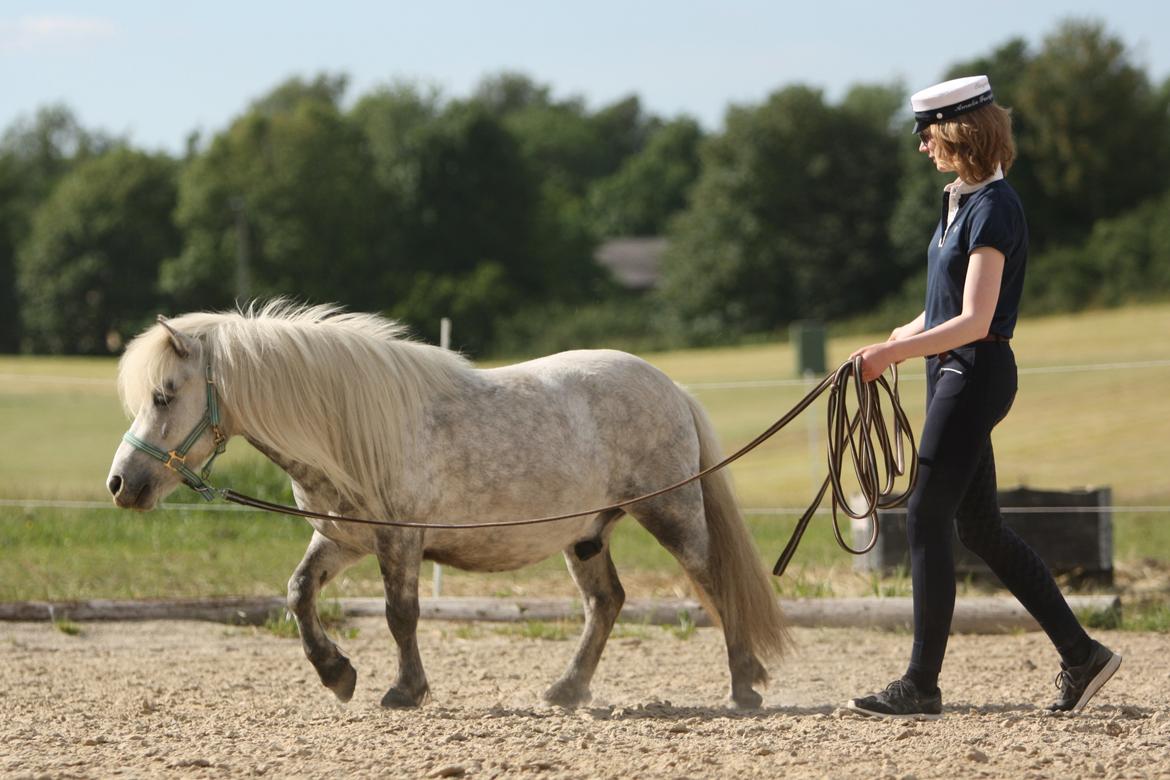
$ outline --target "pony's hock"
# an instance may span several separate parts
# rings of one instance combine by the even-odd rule
[[[676,557],[725,635],[733,702],[751,708],[762,700],[752,686],[767,679],[764,663],[787,646],[786,626],[725,474],[712,427],[700,404],[654,367],[631,355],[609,350],[569,352],[498,369],[476,370],[458,354],[402,338],[401,327],[375,316],[278,303],[240,313],[193,313],[156,325],[131,342],[119,366],[119,391],[133,424],[114,457],[108,482],[119,506],[147,510],[184,482],[245,503],[257,501],[205,485],[206,474],[193,471],[233,436],[242,436],[290,475],[297,504],[316,531],[289,584],[288,605],[298,624],[306,655],[325,684],[343,701],[352,695],[357,673],[320,625],[315,603],[322,587],[365,555],[376,555],[383,578],[386,620],[398,648],[398,676],[382,701],[387,706],[417,706],[426,699],[428,687],[417,643],[419,565],[424,558],[475,571],[510,571],[561,552],[582,595],[585,623],[579,647],[564,675],[544,694],[552,702],[570,707],[588,700],[591,679],[625,598],[608,546],[613,524],[623,514],[630,514]],[[604,504],[595,514],[554,516],[520,526],[511,519]],[[360,519],[371,518],[409,517],[410,524]]]
[[[574,545],[574,553],[580,561],[586,561],[600,553],[603,545],[601,539],[591,539],[579,542]]]

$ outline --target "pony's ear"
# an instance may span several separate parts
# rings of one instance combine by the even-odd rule
[[[191,351],[191,338],[181,333],[171,326],[163,314],[158,314],[157,319],[158,323],[167,330],[170,340],[172,346],[180,358],[187,358]]]

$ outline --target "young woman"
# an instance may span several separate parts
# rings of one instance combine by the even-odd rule
[[[944,189],[942,217],[928,248],[926,310],[909,323],[895,329],[886,342],[859,348],[865,381],[876,379],[890,364],[926,356],[927,414],[919,446],[919,477],[907,507],[914,610],[914,642],[907,672],[881,692],[849,701],[848,708],[873,717],[934,718],[941,716],[941,694],[937,685],[948,638],[955,598],[952,523],[964,544],[982,558],[1045,630],[1062,658],[1057,683],[1060,693],[1050,710],[1080,710],[1117,669],[1122,658],[1088,636],[1068,606],[1044,562],[1001,520],[990,431],[1008,412],[1017,390],[1017,373],[1010,341],[1016,324],[1027,257],[1028,233],[1021,202],[1004,177],[1015,156],[1009,112],[996,104],[985,75],[951,80],[916,93],[911,99],[920,146],[939,171],[958,174]]]

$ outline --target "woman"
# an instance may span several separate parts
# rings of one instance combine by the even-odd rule
[[[848,708],[867,715],[900,718],[938,718],[941,714],[941,694],[937,686],[954,609],[955,579],[951,533],[954,520],[961,541],[983,559],[1042,626],[1060,654],[1059,697],[1048,709],[1079,711],[1117,669],[1122,658],[1089,637],[1073,615],[1044,562],[1002,522],[998,504],[990,431],[1009,411],[1017,389],[1017,373],[1010,342],[1016,323],[1027,256],[1028,233],[1020,200],[1004,177],[1014,158],[1010,113],[995,103],[987,77],[977,76],[943,82],[911,97],[921,146],[940,172],[955,172],[958,178],[944,188],[942,217],[929,246],[926,307],[915,320],[894,330],[886,342],[859,348],[864,380],[873,381],[890,365],[914,357],[927,357],[927,414],[919,449],[919,477],[907,507],[914,609],[914,641],[907,673],[879,693],[849,701]]]

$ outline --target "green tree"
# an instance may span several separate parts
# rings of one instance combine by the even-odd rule
[[[486,261],[466,273],[441,275],[425,271],[416,272],[410,287],[389,312],[395,317],[413,324],[414,330],[432,342],[439,341],[441,317],[450,317],[455,325],[452,336],[452,348],[480,355],[491,345],[501,313],[509,310],[515,300],[515,292],[508,283],[504,269],[497,263]]]
[[[1046,37],[1039,52],[1031,52],[1022,39],[1012,39],[987,56],[952,66],[947,77],[985,73],[990,75],[997,102],[1012,109],[1019,158],[1008,177],[1019,192],[1028,212],[1032,247],[1040,251],[1054,244],[1082,241],[1097,220],[1122,213],[1165,189],[1164,172],[1170,165],[1170,126],[1166,96],[1152,87],[1145,72],[1133,64],[1124,43],[1095,21],[1067,20]]]
[[[639,151],[661,122],[645,114],[637,97],[626,97],[591,114],[581,99],[553,100],[550,89],[520,74],[506,73],[484,79],[471,102],[498,119],[516,143],[521,158],[535,187],[537,207],[533,213],[531,256],[544,269],[545,297],[557,300],[579,300],[608,294],[604,276],[592,257],[597,238],[585,199],[592,182],[615,172],[629,157]],[[529,295],[524,304],[534,303]]]
[[[1044,243],[1079,237],[1098,219],[1118,214],[1165,189],[1165,172],[1170,166],[1167,150],[1149,142],[1165,135],[1167,129],[1165,109],[1152,89],[1145,72],[1133,65],[1123,41],[1107,34],[1100,23],[1068,21],[1045,39],[1043,48],[1030,64],[1016,96],[1019,113],[1026,118],[1026,132],[1020,138],[1021,155],[1032,159],[1042,201],[1030,208],[1040,211],[1051,233],[1039,236]]]
[[[377,183],[392,199],[399,209],[415,208],[418,188],[420,150],[432,127],[442,112],[439,92],[435,89],[423,89],[406,82],[398,82],[387,86],[378,88],[361,98],[350,113],[350,119],[362,131],[375,167],[374,172]]]
[[[591,224],[596,234],[608,237],[626,235],[656,235],[665,231],[668,219],[685,207],[687,193],[699,175],[699,147],[704,133],[693,119],[680,119],[665,125],[652,135],[644,148],[629,157],[616,173],[596,181],[590,186],[588,196],[588,211]]]
[[[1116,306],[1133,301],[1163,298],[1170,292],[1170,195],[1163,195],[1116,217],[1097,221],[1083,245],[1057,247],[1034,258],[1026,280],[1025,306],[1031,312],[1071,310],[1090,305]]]
[[[591,175],[592,179],[613,174],[634,155],[642,151],[658,131],[662,129],[664,122],[656,117],[649,115],[643,110],[640,99],[635,95],[630,95],[602,108],[588,118],[600,140],[600,152],[597,170]]]
[[[704,145],[701,172],[689,206],[671,226],[671,246],[664,259],[662,299],[699,338],[724,338],[739,332],[768,330],[800,317],[830,318],[868,309],[902,280],[890,270],[886,230],[897,186],[897,141],[856,108],[827,106],[818,90],[791,86],[772,95],[761,107],[731,109],[726,118],[726,132]]]
[[[537,189],[514,140],[494,116],[474,105],[452,104],[429,128],[418,149],[417,209],[408,244],[416,266],[435,274],[465,273],[488,261],[499,263],[519,289],[532,294],[543,288],[541,273],[531,254],[532,225],[537,204]]]
[[[160,260],[177,251],[180,239],[171,217],[176,203],[175,163],[168,158],[120,148],[81,163],[69,172],[36,211],[30,235],[17,260],[25,349],[33,352],[99,354],[118,349],[123,339],[137,331],[155,313],[160,302],[156,284]]]
[[[251,104],[250,111],[266,116],[273,116],[295,112],[303,102],[313,102],[335,109],[339,108],[348,84],[348,76],[342,75],[318,74],[313,80],[307,81],[299,77],[290,78]]]
[[[307,89],[295,81],[281,86],[212,140],[208,149],[189,162],[181,176],[177,218],[186,238],[182,253],[163,264],[162,283],[181,309],[228,306],[235,298],[285,295],[312,301],[337,301],[354,308],[379,309],[389,305],[400,254],[393,238],[383,231],[385,199],[376,183],[372,155],[363,133],[337,109],[337,94],[323,100],[320,88]],[[237,277],[237,261],[243,249],[248,263],[248,278]]]
[[[0,352],[16,352],[20,343],[20,304],[16,279],[16,257],[31,228],[32,216],[38,205],[46,199],[56,184],[76,163],[106,151],[114,143],[110,138],[83,128],[70,110],[63,105],[52,105],[41,109],[31,118],[17,120],[5,132],[0,140]]]
[[[628,157],[642,149],[650,136],[661,124],[660,120],[646,115],[637,96],[627,96],[591,114],[580,97],[554,101],[549,86],[538,84],[522,74],[507,72],[485,78],[476,89],[471,101],[499,119],[518,142],[522,154],[543,183],[551,183],[575,197],[583,197],[590,182],[615,172]]]

